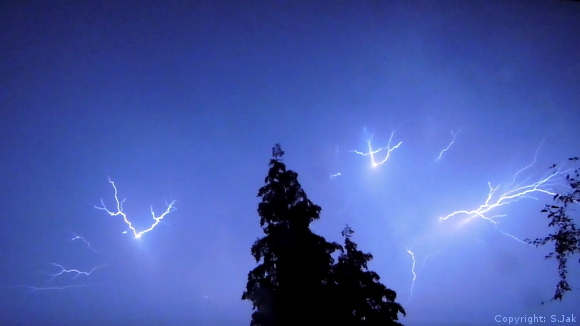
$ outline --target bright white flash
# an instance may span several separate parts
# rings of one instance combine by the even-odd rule
[[[537,181],[533,182],[529,182],[529,177],[515,185],[516,180],[520,173],[531,167],[536,162],[537,150],[533,162],[515,173],[511,181],[505,185],[504,192],[498,195],[498,190],[501,186],[492,187],[490,182],[488,182],[489,191],[487,198],[483,204],[472,210],[459,210],[439,218],[439,221],[443,221],[458,215],[467,215],[463,223],[466,223],[476,218],[480,218],[489,221],[497,228],[498,221],[495,219],[506,215],[490,215],[492,211],[501,206],[505,206],[524,198],[530,198],[536,200],[535,194],[545,194],[555,196],[554,187],[565,178],[565,174],[571,170],[562,171],[562,168],[554,169],[545,174]],[[525,242],[509,234],[498,229],[502,233],[520,242],[525,243]]]
[[[451,141],[446,148],[443,149],[439,154],[439,155],[435,161],[436,161],[440,160],[444,152],[448,151],[453,144],[454,144],[456,137],[460,132],[462,130],[458,130],[456,134],[454,131],[451,131],[453,137]]]
[[[369,150],[368,152],[362,152],[354,150],[350,151],[360,155],[366,156],[370,155],[372,167],[376,167],[384,163],[389,159],[391,152],[399,147],[402,143],[402,141],[401,141],[396,145],[392,147],[391,148],[391,143],[395,132],[393,131],[390,138],[387,146],[386,147],[382,147],[375,150],[372,149],[372,145],[371,143],[373,136],[372,134],[370,138],[367,142],[367,143]],[[386,156],[383,160],[379,162],[375,161],[375,156],[373,156],[383,150],[387,150],[387,152]]]
[[[84,237],[76,235],[75,233],[71,232],[74,236],[75,237],[71,239],[71,241],[80,240],[82,240],[87,246],[90,249],[96,253],[99,253],[99,251],[95,250],[91,245]]]
[[[139,232],[133,227],[132,223],[128,220],[127,215],[123,212],[123,208],[122,206],[126,199],[119,201],[117,189],[114,182],[109,179],[109,181],[112,185],[114,189],[114,194],[117,205],[117,211],[115,212],[108,210],[105,205],[101,198],[102,207],[94,206],[97,209],[103,210],[107,212],[111,216],[116,216],[121,215],[126,223],[132,231],[135,237],[136,238],[140,238],[143,234],[148,232],[154,229],[161,221],[164,217],[172,211],[176,209],[174,206],[175,200],[166,206],[168,206],[165,212],[161,216],[156,217],[152,207],[151,208],[151,212],[154,222],[149,228]],[[126,234],[126,231],[122,232]]]
[[[338,173],[330,175],[330,179],[333,179],[339,176],[341,176],[341,174],[339,171]]]

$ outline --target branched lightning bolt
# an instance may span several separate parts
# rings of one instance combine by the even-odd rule
[[[451,131],[453,137],[451,141],[447,147],[442,150],[439,154],[439,155],[435,161],[436,161],[440,160],[444,152],[448,151],[453,144],[454,144],[456,137],[460,132],[462,130],[458,130],[456,134],[454,131]]]
[[[500,196],[495,196],[500,186],[492,187],[490,182],[488,182],[489,191],[487,198],[484,203],[477,208],[472,210],[460,210],[439,218],[439,221],[443,221],[457,215],[467,215],[467,218],[462,223],[466,223],[478,217],[486,220],[490,222],[502,233],[520,242],[525,243],[525,242],[497,228],[498,221],[495,219],[506,215],[499,215],[487,216],[490,212],[498,207],[510,204],[524,198],[538,199],[532,195],[541,193],[554,196],[553,186],[564,179],[564,175],[571,170],[562,171],[561,166],[543,175],[538,181],[525,184],[529,179],[529,177],[515,186],[514,185],[518,176],[524,171],[531,167],[536,161],[538,150],[531,163],[515,173],[511,181],[505,186],[505,190]]]
[[[76,269],[67,269],[61,265],[56,263],[51,263],[51,265],[61,268],[59,272],[51,274],[48,274],[51,276],[47,282],[42,286],[38,287],[29,285],[16,285],[13,287],[25,287],[29,289],[28,293],[36,291],[55,290],[63,290],[68,288],[77,287],[84,287],[89,285],[87,284],[76,284],[61,286],[49,285],[55,278],[66,273],[67,274],[74,274],[71,279],[75,279],[81,275],[89,276],[96,270],[105,266],[105,265],[98,266],[94,268],[89,271],[83,271]]]
[[[131,222],[127,219],[127,215],[123,211],[122,205],[126,200],[119,201],[117,189],[114,182],[109,179],[109,181],[112,185],[114,189],[114,194],[117,205],[117,211],[115,212],[109,211],[106,207],[102,199],[101,198],[102,207],[94,206],[97,209],[103,210],[107,212],[110,216],[114,216],[121,215],[126,223],[132,231],[136,238],[140,238],[143,234],[148,232],[154,229],[161,221],[164,217],[172,211],[176,209],[173,205],[175,202],[175,200],[166,205],[168,206],[166,210],[163,214],[158,217],[156,217],[152,207],[151,208],[151,213],[153,218],[155,222],[147,229],[139,232],[134,228]],[[126,231],[122,232],[126,234]]]
[[[72,273],[75,275],[71,278],[75,280],[78,276],[83,275],[89,276],[91,274],[96,270],[100,268],[104,267],[104,265],[96,267],[87,272],[86,271],[82,271],[75,269],[67,269],[62,266],[62,265],[55,263],[51,263],[51,265],[59,267],[61,270],[60,272],[53,274],[47,283],[48,284],[49,283],[55,278],[66,273]]]
[[[70,233],[74,235],[74,238],[70,239],[72,240],[70,241],[81,240],[87,245],[87,247],[96,253],[99,253],[99,251],[95,250],[91,245],[84,237],[76,235],[76,234],[72,232]]]
[[[407,249],[406,248],[407,254],[408,252],[411,256],[412,260],[412,264],[411,271],[413,275],[412,283],[411,285],[410,292],[410,296],[408,301],[407,304],[408,305],[411,300],[415,283],[417,276],[415,269],[416,262],[414,253],[411,250]]]
[[[374,150],[372,149],[372,145],[371,143],[373,136],[372,134],[370,138],[367,142],[368,148],[369,146],[369,151],[365,153],[356,150],[350,151],[363,156],[365,156],[370,155],[372,167],[376,167],[384,163],[389,159],[391,152],[399,147],[402,143],[402,141],[401,141],[396,145],[392,147],[391,148],[391,143],[395,132],[393,131],[389,140],[387,147],[382,147],[378,149]],[[387,150],[387,154],[385,158],[381,161],[376,163],[374,155],[378,153],[383,150]]]

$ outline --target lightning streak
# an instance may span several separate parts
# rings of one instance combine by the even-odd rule
[[[454,144],[456,137],[460,132],[462,130],[458,130],[458,132],[456,133],[453,131],[451,131],[453,137],[451,141],[448,146],[441,151],[439,155],[435,161],[436,161],[440,160],[444,152],[448,151],[453,144]]]
[[[95,267],[89,271],[83,271],[75,269],[67,269],[61,265],[56,263],[51,263],[51,265],[58,267],[61,269],[59,272],[52,274],[48,274],[52,277],[42,286],[38,287],[29,285],[16,285],[13,287],[25,287],[29,289],[28,294],[35,291],[56,290],[63,290],[69,288],[78,287],[82,287],[89,286],[86,284],[76,284],[61,286],[49,286],[50,283],[57,277],[66,273],[66,274],[70,273],[75,275],[70,279],[75,279],[81,275],[89,276],[96,270],[105,266],[105,265]]]
[[[493,187],[489,181],[488,184],[489,189],[486,201],[477,208],[472,210],[459,210],[439,218],[441,222],[457,215],[467,215],[467,218],[461,223],[466,223],[476,218],[480,218],[488,221],[494,225],[499,231],[517,241],[524,243],[525,242],[497,228],[499,222],[495,219],[506,215],[495,215],[489,216],[490,212],[498,207],[508,205],[521,199],[525,198],[538,199],[533,194],[545,194],[554,196],[553,187],[560,181],[564,180],[564,174],[571,170],[564,171],[559,167],[545,174],[537,181],[525,184],[529,179],[529,177],[515,186],[514,185],[518,176],[524,171],[530,168],[536,162],[537,150],[534,159],[531,163],[515,173],[511,181],[504,187],[505,191],[498,196],[496,194],[500,186]]]
[[[117,211],[115,212],[108,210],[105,205],[102,199],[101,200],[102,207],[94,206],[97,209],[106,211],[110,216],[116,216],[121,215],[126,223],[132,231],[135,237],[136,238],[140,238],[143,234],[148,232],[154,229],[161,221],[164,217],[172,211],[176,209],[174,206],[175,200],[170,203],[164,213],[158,217],[156,217],[152,207],[151,208],[151,213],[154,220],[155,221],[149,228],[139,232],[134,228],[131,222],[127,219],[127,215],[123,212],[123,208],[122,206],[126,199],[119,201],[117,189],[114,182],[109,179],[109,181],[114,189],[114,194],[117,205]],[[126,234],[126,231],[122,232]]]
[[[61,270],[60,272],[53,274],[47,283],[48,284],[49,283],[55,278],[66,273],[72,273],[75,275],[71,278],[75,280],[78,276],[83,275],[89,276],[91,274],[96,270],[105,266],[104,265],[96,267],[87,272],[78,270],[76,269],[67,269],[62,266],[62,265],[54,263],[51,263],[51,265],[59,267]]]
[[[391,152],[399,147],[402,143],[402,141],[401,141],[396,145],[392,147],[391,148],[391,143],[395,132],[393,131],[389,140],[387,147],[382,147],[378,149],[374,150],[372,149],[372,145],[371,143],[373,136],[372,134],[370,138],[367,142],[368,148],[369,146],[369,151],[365,153],[356,150],[350,151],[363,156],[368,156],[370,154],[372,167],[376,167],[384,163],[389,159]],[[374,155],[378,153],[383,150],[387,150],[387,154],[385,158],[381,161],[376,163]]]
[[[31,289],[25,293],[29,293],[37,291],[56,290],[63,290],[69,288],[80,287],[84,287],[89,286],[86,284],[83,284],[79,285],[70,285],[58,287],[58,286],[41,287],[37,287],[28,285],[16,285],[16,287],[25,287],[29,289]]]
[[[71,239],[71,241],[80,240],[82,240],[87,246],[90,249],[96,253],[100,253],[92,247],[91,246],[90,242],[87,241],[84,237],[76,235],[75,233],[71,232],[75,237]]]
[[[407,249],[406,249],[409,254],[411,255],[412,261],[412,267],[411,269],[413,276],[412,282],[410,290],[410,296],[408,301],[407,304],[408,305],[411,300],[413,294],[414,286],[417,276],[415,269],[416,262],[414,253],[411,250]]]
[[[337,178],[335,177],[341,176],[341,174],[339,171],[338,173],[330,175],[330,179]]]

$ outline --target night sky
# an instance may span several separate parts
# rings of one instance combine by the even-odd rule
[[[545,178],[549,166],[580,154],[580,3],[561,1],[269,1],[251,2],[191,1],[3,1],[0,5],[0,190],[3,226],[0,232],[0,320],[3,325],[183,325],[250,325],[251,302],[241,300],[249,271],[256,266],[249,247],[260,236],[257,190],[264,184],[274,143],[281,143],[288,168],[296,171],[309,199],[322,207],[321,219],[310,227],[328,240],[342,242],[340,232],[348,222],[360,249],[375,256],[369,267],[380,274],[382,283],[396,291],[408,314],[400,320],[406,325],[496,325],[495,316],[545,315],[580,315],[580,270],[577,257],[570,259],[570,282],[575,289],[560,303],[539,304],[553,295],[558,278],[556,261],[543,260],[550,247],[538,249],[514,240],[548,235],[548,219],[540,211],[553,197],[546,193],[565,189],[558,175],[516,202],[490,210],[485,216],[498,224],[476,215],[459,214],[442,221],[438,219],[456,211],[476,209],[486,202],[490,187],[500,186],[492,197]],[[157,216],[175,199],[175,209],[149,232],[137,239],[122,218],[94,208],[103,202],[111,211],[117,207],[110,179],[115,182],[125,214],[139,232],[152,225],[151,206]],[[370,157],[355,153],[388,146],[390,136],[393,149],[386,163],[373,167]],[[56,264],[91,274],[65,273]],[[387,150],[375,153],[375,162],[385,159]]]

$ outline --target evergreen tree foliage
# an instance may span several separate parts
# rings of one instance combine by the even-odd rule
[[[549,227],[555,227],[557,231],[543,238],[538,238],[534,240],[526,239],[527,243],[535,245],[537,247],[552,242],[554,243],[554,252],[549,253],[545,258],[550,259],[555,256],[558,262],[558,272],[560,279],[556,286],[555,294],[549,301],[557,300],[561,301],[565,293],[572,290],[567,280],[568,267],[567,267],[568,257],[580,252],[580,231],[576,226],[574,220],[570,217],[568,209],[571,204],[578,204],[580,201],[580,168],[576,168],[572,173],[566,176],[566,180],[570,189],[567,194],[557,194],[552,198],[556,203],[546,205],[542,212],[547,214],[548,219],[550,219]],[[575,157],[568,159],[571,161],[578,161],[579,157]],[[550,167],[556,169],[556,163]]]
[[[251,249],[252,254],[259,265],[249,273],[247,286],[241,300],[250,300],[253,304],[252,326],[295,325],[321,325],[330,323],[329,314],[334,310],[329,301],[329,288],[332,266],[334,262],[331,254],[339,248],[338,244],[328,242],[322,237],[310,231],[310,223],[319,218],[321,208],[310,201],[298,181],[298,174],[286,168],[282,160],[283,152],[278,143],[273,149],[273,156],[270,162],[270,167],[264,186],[260,188],[258,195],[262,200],[257,209],[265,236],[255,241]]]
[[[265,236],[256,240],[250,250],[259,265],[249,272],[246,289],[241,298],[252,302],[254,310],[250,326],[340,325],[398,325],[398,313],[406,314],[401,305],[395,302],[396,293],[379,282],[379,276],[374,272],[368,270],[367,264],[373,256],[357,250],[357,245],[349,238],[353,232],[348,226],[343,233],[345,240],[345,247],[333,242],[329,242],[310,231],[310,224],[320,218],[321,208],[310,201],[298,181],[298,173],[288,170],[282,160],[284,153],[277,143],[273,149],[265,185],[259,189],[258,195],[262,200],[258,207],[260,223]],[[342,252],[336,265],[332,254],[337,251]]]
[[[337,289],[335,298],[337,309],[343,316],[343,325],[403,325],[397,322],[399,313],[406,315],[405,311],[399,303],[395,302],[396,292],[388,288],[379,282],[380,278],[378,274],[368,269],[368,262],[374,257],[369,253],[363,253],[357,249],[357,244],[350,239],[354,231],[347,225],[342,234],[345,240],[344,248],[341,248],[342,253],[339,257],[338,262],[333,268],[333,276]]]

